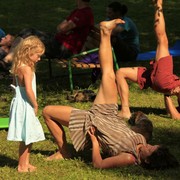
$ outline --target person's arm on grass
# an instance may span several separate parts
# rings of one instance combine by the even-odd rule
[[[180,119],[180,114],[177,109],[174,105],[172,100],[170,96],[166,95],[164,95],[164,101],[167,112],[170,114],[171,118],[176,119]]]
[[[105,168],[120,167],[125,166],[133,164],[135,164],[135,158],[132,154],[128,153],[122,153],[116,156],[110,157],[103,159],[102,158],[100,153],[100,149],[98,141],[94,133],[95,131],[93,127],[88,131],[88,132],[90,136],[92,143],[92,156],[93,166],[96,168],[107,169]]]

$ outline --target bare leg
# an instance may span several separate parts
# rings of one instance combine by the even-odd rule
[[[115,76],[113,67],[113,63],[112,50],[111,43],[110,39],[112,30],[116,27],[116,25],[120,23],[124,23],[125,22],[120,19],[114,19],[116,20],[109,21],[105,21],[100,23],[100,27],[101,39],[99,53],[102,75],[102,79],[100,87],[98,93],[94,102],[96,104],[116,104],[117,102],[117,87],[115,81]]]
[[[165,26],[165,22],[163,12],[162,6],[163,0],[157,0],[155,1],[156,0],[152,1],[154,2],[155,10],[155,14],[154,27],[155,33],[157,40],[156,58],[156,60],[159,60],[161,58],[169,55],[168,44],[168,39],[166,33]]]
[[[29,165],[29,158],[32,145],[33,144],[30,144],[26,146],[24,142],[20,142],[19,149],[19,159],[18,168],[18,172],[32,172],[36,170],[36,167],[31,165],[30,163]]]
[[[37,167],[36,167],[31,164],[30,165],[29,159],[30,161],[30,154],[32,147],[32,143],[31,145],[28,149],[27,158],[28,169],[30,173],[31,172],[36,171]]]
[[[119,112],[119,116],[126,118],[129,118],[131,115],[129,105],[129,100],[128,102],[129,96],[129,90],[128,85],[126,80],[130,80],[134,82],[137,82],[137,75],[138,69],[136,68],[121,68],[117,71],[116,76],[118,87],[118,91],[120,96],[121,102],[121,111]],[[158,60],[162,57],[169,55],[168,46],[168,41],[165,30],[165,26],[164,17],[162,11],[162,0],[153,0],[153,1],[155,8],[155,19],[154,26],[155,32],[157,39],[157,45],[156,56],[156,60]]]
[[[131,114],[129,106],[129,87],[127,81],[128,80],[132,81],[137,83],[137,76],[138,68],[136,67],[132,68],[121,68],[116,72],[116,76],[118,91],[120,97],[121,103],[121,111],[117,114],[121,117],[126,118],[130,118]]]
[[[43,116],[47,125],[48,128],[55,139],[59,149],[59,151],[46,159],[48,160],[61,159],[65,158],[69,158],[70,156],[67,150],[67,147],[66,136],[63,128],[62,125],[68,127],[69,124],[70,114],[73,108],[72,107],[64,106],[46,106],[43,110]]]

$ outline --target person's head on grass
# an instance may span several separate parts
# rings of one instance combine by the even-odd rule
[[[179,166],[179,164],[177,160],[170,152],[168,148],[163,145],[157,145],[156,147],[155,145],[153,150],[153,145],[152,147],[151,145],[149,152],[148,152],[147,148],[146,150],[141,148],[140,149],[139,153],[141,164],[142,167],[146,169],[155,170],[161,170],[171,168],[175,168]],[[148,154],[148,153],[150,153],[149,157]],[[152,153],[150,152],[151,150],[152,152]]]

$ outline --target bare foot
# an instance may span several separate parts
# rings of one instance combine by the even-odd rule
[[[70,157],[70,155],[66,154],[67,155],[62,155],[58,150],[57,152],[50,156],[46,158],[47,161],[58,160],[69,159]]]
[[[152,2],[155,7],[160,6],[162,6],[163,0],[152,0]]]
[[[28,169],[28,167],[24,168],[18,166],[18,172],[21,173],[25,172],[29,172]]]
[[[22,173],[29,172],[33,172],[37,170],[37,167],[34,166],[30,164],[24,167],[18,166],[18,172]]]
[[[115,28],[117,24],[123,24],[126,22],[120,19],[113,19],[115,20],[106,21],[102,21],[100,24],[100,29],[103,30],[104,34],[106,34],[109,33],[107,34],[111,33],[111,31]]]
[[[29,172],[33,172],[37,170],[37,167],[34,166],[30,164],[29,163],[28,168]]]
[[[156,6],[157,2],[157,0],[152,0],[153,5]]]

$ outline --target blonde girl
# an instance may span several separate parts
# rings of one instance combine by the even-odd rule
[[[10,108],[10,118],[8,134],[7,139],[13,141],[20,141],[19,149],[19,153],[18,172],[31,172],[37,169],[36,167],[30,164],[29,160],[30,152],[32,147],[32,143],[35,142],[40,141],[45,139],[42,127],[37,117],[38,109],[38,104],[36,98],[36,82],[35,69],[35,65],[40,59],[45,50],[44,44],[35,36],[30,36],[25,39],[21,41],[19,45],[16,47],[13,58],[13,64],[11,70],[12,75],[13,73],[13,83],[15,90],[15,94],[12,100]]]

